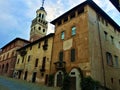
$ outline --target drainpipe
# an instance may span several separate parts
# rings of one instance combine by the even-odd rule
[[[106,87],[106,83],[105,72],[104,62],[103,55],[102,43],[101,38],[100,29],[99,20],[97,16],[97,23],[98,33],[100,44],[101,55],[102,59],[102,63],[103,75],[104,83],[104,87]]]

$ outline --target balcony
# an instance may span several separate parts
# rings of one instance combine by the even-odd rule
[[[25,56],[27,52],[25,50],[21,50],[23,51],[20,51],[20,55],[23,56]]]
[[[64,70],[65,68],[66,62],[64,61],[60,61],[53,63],[55,64],[55,68],[58,70]]]
[[[43,50],[47,50],[48,44],[44,44],[43,46]]]
[[[40,72],[45,72],[45,70],[46,69],[42,68],[41,67]]]
[[[21,70],[21,71],[25,69],[23,68],[25,68],[23,64],[19,64],[21,65],[18,65],[14,68],[17,70]]]

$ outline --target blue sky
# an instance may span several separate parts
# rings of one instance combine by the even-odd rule
[[[23,38],[29,40],[30,27],[32,19],[34,19],[36,15],[36,10],[41,7],[41,4],[42,0],[0,0],[0,48],[4,46],[5,44],[9,43],[9,42],[17,37]],[[48,22],[52,21],[53,20],[57,17],[61,15],[65,12],[69,10],[75,6],[86,0],[45,0],[45,6],[44,4],[45,9],[47,12],[47,18]],[[120,14],[115,8],[109,1],[110,0],[92,0],[97,4],[120,26]],[[48,33],[54,32],[54,26],[50,24],[49,23],[48,29]]]

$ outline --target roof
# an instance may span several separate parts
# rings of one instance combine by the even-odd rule
[[[83,6],[88,5],[92,7],[95,11],[106,19],[111,25],[115,26],[118,30],[119,32],[120,30],[120,26],[107,15],[100,7],[91,0],[88,0],[78,5],[65,13],[54,20],[50,22],[55,25],[55,23],[62,19],[63,18],[71,12],[74,11],[80,7],[85,7]]]
[[[118,10],[120,13],[120,1],[118,0],[110,0],[111,2]]]
[[[48,34],[48,35],[41,38],[29,44],[28,44],[25,46],[17,50],[18,51],[19,51],[28,47],[37,43],[46,39],[54,36],[54,33],[52,33]]]
[[[19,38],[15,38],[15,39],[11,41],[0,49],[3,49],[13,43],[17,41],[18,40],[19,40],[30,43],[30,41],[24,39],[17,37]]]

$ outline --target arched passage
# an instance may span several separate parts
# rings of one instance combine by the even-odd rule
[[[71,77],[70,82],[70,90],[81,90],[80,86],[81,78],[81,74],[79,70],[80,69],[74,68],[70,71],[69,76]]]
[[[61,87],[63,82],[64,75],[63,71],[59,70],[61,71],[58,71],[55,75],[55,81],[54,86],[57,87],[55,86]]]

